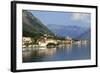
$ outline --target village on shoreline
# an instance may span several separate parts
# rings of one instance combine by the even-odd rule
[[[75,45],[80,45],[89,43],[89,41],[87,40],[74,40],[70,37],[67,36],[66,38],[59,38],[61,39],[57,38],[53,38],[55,37],[50,35],[45,34],[44,35],[37,39],[35,39],[31,37],[22,37],[22,48],[34,48],[39,47],[37,48],[42,47],[57,47],[55,46],[60,47],[70,45],[77,44]]]

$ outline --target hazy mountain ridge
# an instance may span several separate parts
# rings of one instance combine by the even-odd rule
[[[49,23],[48,28],[54,32],[56,34],[60,36],[62,36],[66,37],[67,36],[78,39],[90,39],[90,37],[91,33],[90,35],[91,31],[90,28],[83,27],[68,25],[70,26],[60,25],[52,25],[54,24],[50,25]]]

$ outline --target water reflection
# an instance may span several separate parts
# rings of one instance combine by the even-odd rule
[[[67,51],[67,53],[70,53],[72,49],[72,44],[68,44],[66,47]]]
[[[28,50],[24,51],[23,52],[22,56],[23,54],[23,60],[27,60],[26,61],[34,56],[36,56],[40,57],[41,55],[41,57],[46,56],[51,56],[55,54],[56,52],[56,48],[50,48],[40,47],[42,48],[38,48],[34,50],[31,48],[30,49],[32,50]]]
[[[55,51],[56,53],[56,48],[48,48],[46,49],[39,49],[37,54],[40,56],[42,55],[43,56],[50,56],[54,55]]]
[[[39,48],[41,47],[37,48],[23,48],[24,50],[22,52],[23,62],[34,62],[49,61],[56,61],[57,60],[58,61],[63,60],[67,60],[82,59],[86,59],[90,58],[90,45],[85,46],[87,45],[74,45],[68,44],[65,46],[61,46],[63,47],[59,46],[52,48],[43,47]],[[87,49],[84,49],[85,48]],[[28,50],[25,50],[26,49]]]

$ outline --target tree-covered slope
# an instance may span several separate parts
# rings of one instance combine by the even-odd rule
[[[43,23],[30,12],[26,10],[23,10],[22,13],[22,17],[23,31],[23,36],[30,37],[35,37],[40,36],[45,34],[54,35],[53,32],[50,31]]]

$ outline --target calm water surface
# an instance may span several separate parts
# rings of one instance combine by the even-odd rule
[[[42,48],[30,48],[30,50],[26,50],[22,52],[23,60],[23,62],[36,62],[51,61],[58,61],[73,60],[81,60],[90,59],[91,57],[91,51],[90,44],[85,45],[87,44],[83,45],[68,45],[63,47],[49,48],[44,48],[46,47]]]

